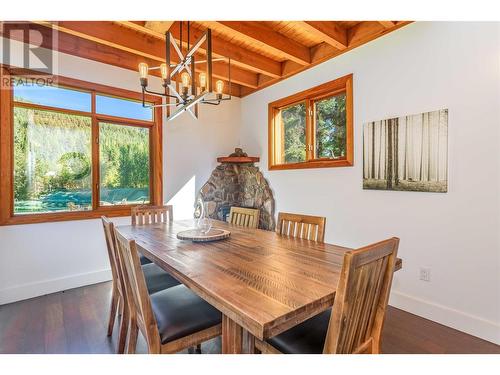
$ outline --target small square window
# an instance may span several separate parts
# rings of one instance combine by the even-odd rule
[[[353,133],[352,74],[273,102],[269,104],[269,170],[349,166],[353,166]]]

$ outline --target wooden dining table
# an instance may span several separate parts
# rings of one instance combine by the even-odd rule
[[[177,279],[222,313],[222,353],[253,352],[255,337],[264,340],[276,335],[330,308],[333,304],[345,252],[353,250],[345,247],[279,235],[275,232],[242,227],[214,220],[212,227],[231,231],[230,237],[221,241],[207,242],[195,242],[177,239],[177,233],[194,227],[196,222],[192,219],[158,224],[117,226],[118,231],[127,238],[135,240],[139,251]],[[402,268],[402,260],[398,259],[394,270]]]

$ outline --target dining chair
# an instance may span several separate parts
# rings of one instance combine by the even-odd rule
[[[230,207],[229,223],[250,228],[258,228],[259,222],[259,209],[255,209],[239,207]]]
[[[345,254],[333,308],[321,313],[293,328],[265,341],[255,339],[255,347],[263,353],[318,354],[381,353],[381,336],[393,275],[399,243],[399,238],[391,238]]]
[[[128,326],[128,312],[127,297],[124,283],[123,266],[116,247],[114,224],[105,216],[101,217],[105,235],[107,250],[111,267],[112,277],[112,293],[107,335],[111,336],[114,328],[115,320],[117,315],[121,316],[117,352],[122,353],[124,352]],[[148,293],[154,293],[180,284],[177,280],[164,271],[156,265],[151,263],[142,266],[146,281]]]
[[[325,217],[314,216],[280,212],[278,215],[278,221],[276,230],[278,234],[320,242],[324,242],[326,219]]]
[[[129,321],[129,334],[127,346],[127,353],[134,353],[136,348],[138,334],[139,330],[146,340],[149,353],[175,353],[187,348],[196,346],[221,334],[221,313],[194,293],[184,285],[180,285],[149,295],[147,289],[144,275],[137,252],[135,241],[125,238],[115,229],[116,244],[124,266],[124,284],[126,288],[130,310]]]
[[[162,223],[168,222],[169,220],[173,220],[173,206],[171,205],[159,206],[142,205],[136,206],[131,208],[132,225],[144,225]]]
[[[146,225],[151,224],[164,223],[173,220],[173,205],[158,206],[142,205],[138,206],[132,207],[131,212],[131,219],[132,225]],[[152,261],[143,255],[141,253],[140,260],[142,265],[152,263]]]

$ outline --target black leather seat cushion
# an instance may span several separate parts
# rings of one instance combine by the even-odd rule
[[[151,301],[152,309],[156,318],[162,345],[221,323],[221,313],[190,290],[185,285],[179,285],[151,295]]]
[[[149,264],[153,262],[152,261],[143,255],[141,254],[139,254],[140,261],[141,265]]]
[[[283,353],[290,354],[322,354],[327,332],[330,317],[331,313],[331,309],[330,309],[308,320],[293,328],[267,340],[267,342]]]
[[[151,263],[142,266],[149,294],[152,294],[171,287],[179,285],[181,283],[165,271],[155,264]]]

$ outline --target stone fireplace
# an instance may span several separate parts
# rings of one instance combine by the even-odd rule
[[[275,204],[272,192],[268,183],[258,168],[253,164],[259,161],[259,157],[249,157],[240,148],[236,148],[234,153],[226,157],[220,157],[216,160],[221,163],[215,169],[208,180],[201,188],[196,200],[197,204],[195,211],[195,217],[199,216],[200,212],[200,199],[204,206],[207,214],[211,218],[225,221],[229,215],[230,207],[234,206],[250,208],[256,208],[260,210],[259,228],[269,230],[274,230],[275,226],[274,211]]]

